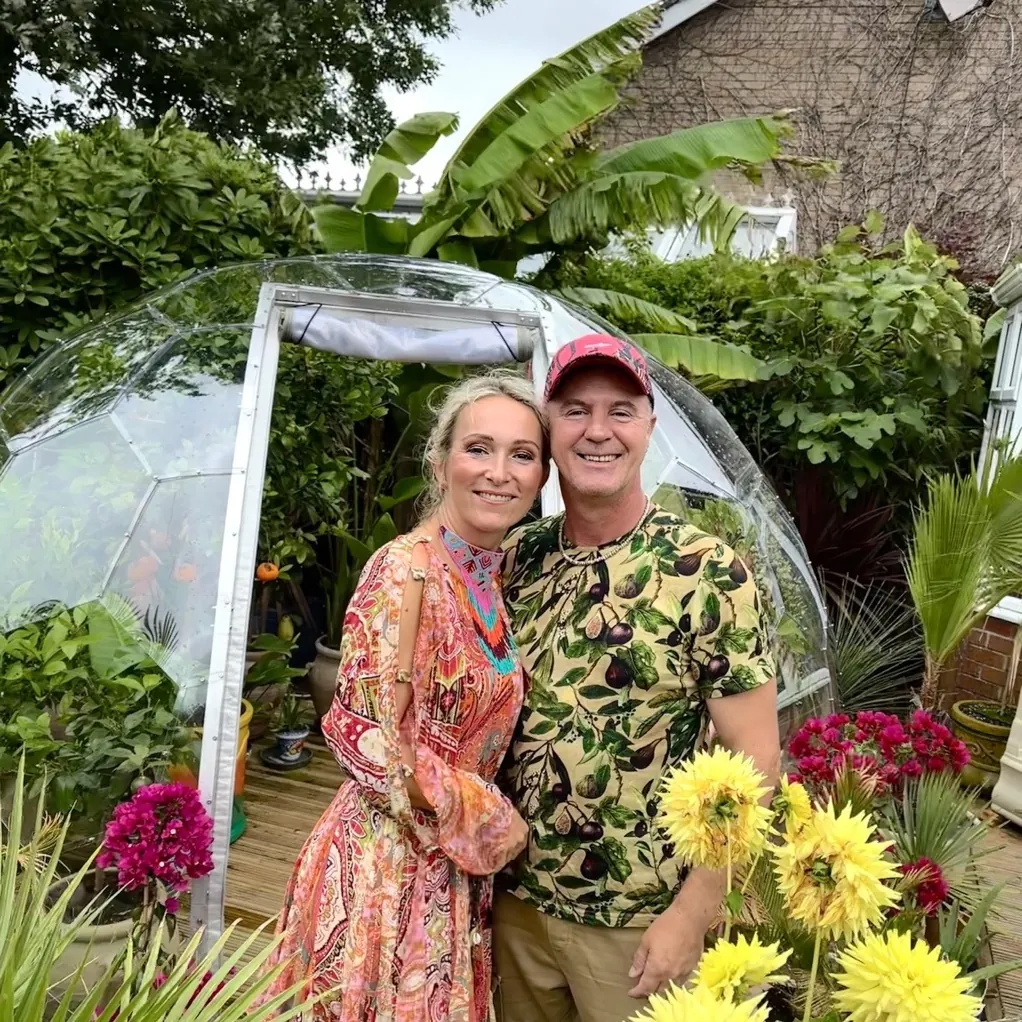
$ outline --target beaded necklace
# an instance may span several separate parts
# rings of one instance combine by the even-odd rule
[[[503,557],[502,550],[493,551],[474,546],[443,525],[439,526],[439,535],[444,547],[467,589],[470,612],[480,645],[492,665],[500,674],[509,674],[517,665],[516,649],[512,636],[506,630],[500,608],[498,589]]]
[[[562,513],[557,535],[559,552],[563,559],[573,566],[584,567],[589,567],[600,561],[608,561],[613,557],[629,543],[645,522],[651,511],[653,506],[651,502],[647,500],[644,506],[642,514],[632,529],[619,539],[593,549],[583,556],[570,552],[565,546],[565,539],[564,528],[566,515]]]

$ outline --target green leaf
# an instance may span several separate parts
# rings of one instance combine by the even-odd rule
[[[418,114],[394,128],[386,137],[378,150],[370,167],[356,208],[362,212],[391,210],[399,193],[400,181],[413,177],[410,168],[431,150],[440,138],[457,130],[458,118],[456,114],[436,112]]]
[[[673,368],[682,368],[691,375],[697,377],[714,377],[725,380],[757,381],[764,378],[768,364],[732,345],[697,336],[681,337],[669,334],[640,334],[632,335],[635,341],[661,362]]]
[[[456,193],[462,200],[477,193],[487,193],[501,182],[514,175],[533,157],[554,142],[608,110],[617,103],[617,88],[601,74],[593,74],[560,89],[530,108],[497,135],[465,170],[455,174]]]
[[[740,915],[744,904],[744,898],[740,889],[735,888],[729,891],[725,899],[725,903],[727,910],[732,917],[736,917]]]
[[[409,233],[409,223],[405,218],[385,219],[372,213],[365,213],[339,205],[319,205],[312,209],[312,214],[325,248],[330,252],[360,252],[386,254],[404,254],[408,247]]]
[[[420,475],[406,477],[398,482],[390,495],[381,495],[377,497],[378,505],[385,511],[389,511],[394,507],[417,497],[425,487],[425,481]]]
[[[558,293],[568,300],[584,307],[590,307],[598,311],[605,311],[617,319],[625,319],[642,323],[655,330],[686,334],[698,332],[698,325],[692,320],[666,308],[622,292],[586,287],[568,287]]]

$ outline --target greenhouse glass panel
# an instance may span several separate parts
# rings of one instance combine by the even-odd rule
[[[138,781],[170,776],[197,785],[214,820],[214,872],[192,890],[191,924],[207,926],[207,944],[223,930],[232,815],[249,748],[242,700],[264,475],[280,344],[305,343],[336,354],[339,372],[350,355],[452,365],[521,364],[539,390],[554,351],[586,333],[615,330],[593,314],[544,293],[463,266],[375,256],[334,256],[260,262],[205,272],[151,297],[143,307],[102,322],[44,356],[0,403],[0,528],[9,546],[9,569],[0,585],[0,718],[14,722],[0,746],[0,781],[12,768],[15,750],[26,747],[37,775],[59,760],[63,774],[90,750],[111,750],[94,777],[79,773],[64,794],[97,820]],[[754,567],[780,673],[780,710],[785,731],[832,700],[823,599],[795,527],[756,465],[711,403],[676,374],[651,361],[658,421],[642,475],[644,490],[668,508],[729,541]],[[555,471],[541,498],[544,514],[562,509]]]

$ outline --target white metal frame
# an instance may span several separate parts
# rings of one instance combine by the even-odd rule
[[[262,286],[247,359],[225,520],[199,767],[199,789],[203,804],[213,819],[213,872],[192,886],[190,922],[193,931],[203,927],[203,950],[208,950],[223,933],[237,747],[247,637],[273,399],[281,340],[281,311],[297,305],[320,304],[331,309],[354,310],[396,320],[411,319],[438,327],[496,320],[536,330],[545,338],[539,316],[522,312],[462,306],[447,302],[373,296],[338,290],[268,283]]]

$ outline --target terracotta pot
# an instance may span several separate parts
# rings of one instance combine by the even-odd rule
[[[1006,743],[1011,730],[1009,725],[997,723],[993,711],[1000,711],[1000,705],[994,702],[979,700],[963,700],[955,703],[951,708],[952,728],[954,735],[967,746],[970,756],[970,762],[963,770],[961,775],[962,783],[968,787],[978,787],[985,791],[991,790],[996,784],[1000,771],[1000,761],[1005,751]]]
[[[320,720],[327,714],[334,697],[340,663],[340,651],[325,645],[325,636],[321,636],[316,642],[317,657],[309,666],[308,683],[317,716]]]

